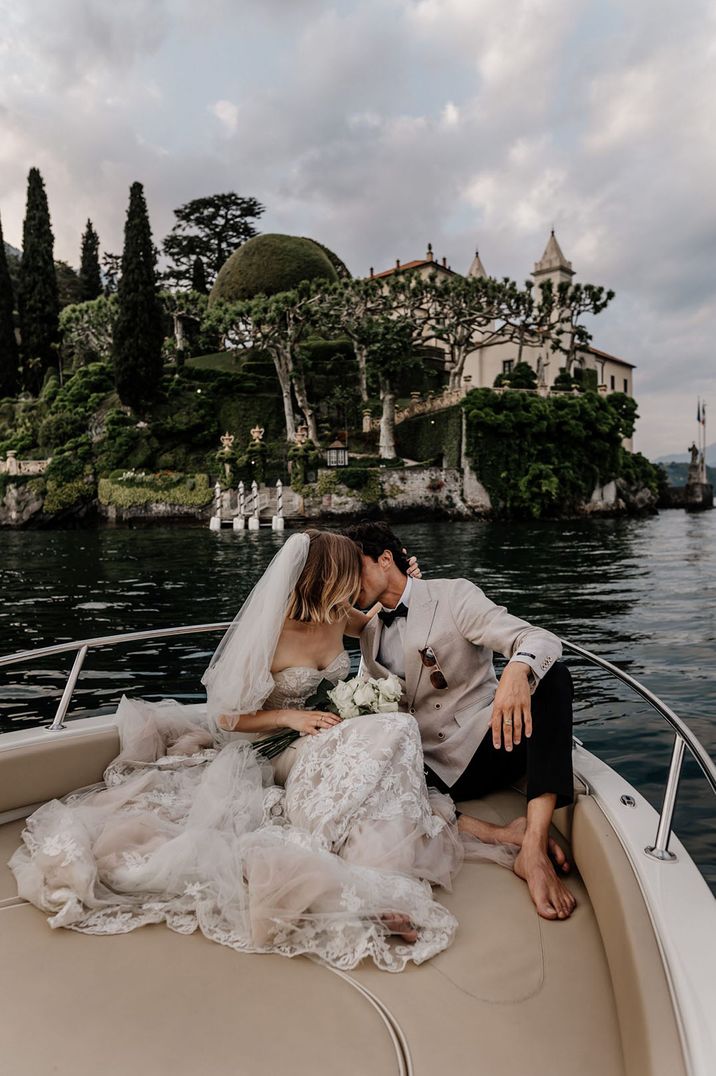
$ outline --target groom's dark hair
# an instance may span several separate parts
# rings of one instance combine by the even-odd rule
[[[364,520],[343,529],[343,534],[353,540],[365,555],[376,561],[386,549],[391,552],[395,564],[403,574],[407,576],[408,564],[408,559],[403,551],[403,544],[385,522]]]

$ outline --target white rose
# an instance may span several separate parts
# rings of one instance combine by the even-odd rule
[[[396,702],[392,701],[381,701],[377,703],[376,710],[377,713],[394,713],[398,712],[397,709]]]
[[[379,681],[378,685],[379,697],[379,701],[384,702],[396,702],[402,697],[402,686],[398,677],[391,673],[390,676]]]
[[[339,681],[335,687],[328,692],[328,696],[340,711],[341,707],[352,701],[354,681]]]
[[[377,702],[377,694],[375,686],[369,682],[365,682],[358,685],[353,694],[353,702],[357,707],[372,710]]]
[[[357,706],[351,702],[347,702],[343,706],[339,707],[339,712],[342,719],[348,719],[358,717],[360,712]]]

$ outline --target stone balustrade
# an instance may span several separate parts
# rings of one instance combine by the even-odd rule
[[[4,474],[10,476],[33,476],[42,474],[46,471],[51,459],[41,460],[18,460],[15,451],[8,451],[5,461],[0,459],[0,474]]]

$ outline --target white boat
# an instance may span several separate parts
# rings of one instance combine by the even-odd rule
[[[579,907],[568,921],[549,922],[536,915],[524,883],[506,869],[490,863],[465,863],[452,893],[437,892],[438,899],[456,913],[460,926],[453,945],[425,964],[392,976],[367,965],[345,974],[303,958],[242,954],[196,935],[180,935],[158,924],[128,934],[100,937],[49,927],[45,914],[19,898],[6,861],[19,844],[24,818],[44,802],[98,781],[120,747],[113,715],[64,721],[85,656],[95,648],[226,629],[215,623],[87,640],[0,657],[0,668],[74,651],[75,661],[52,725],[0,735],[0,1071],[8,1076],[126,1076],[183,1076],[204,1069],[216,1076],[270,1074],[293,1076],[473,1073],[488,1076],[712,1076],[716,1069],[716,902],[698,868],[671,829],[684,751],[688,749],[716,793],[716,767],[687,725],[647,689],[608,662],[565,640],[564,647],[604,668],[635,690],[672,726],[675,746],[660,814],[622,777],[575,740],[575,804],[556,813],[555,833],[577,866],[568,881]],[[505,822],[524,812],[523,794],[512,788],[464,806],[485,819]]]

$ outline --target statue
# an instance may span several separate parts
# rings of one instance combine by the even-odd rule
[[[688,450],[691,454],[691,458],[690,465],[693,466],[699,463],[699,449],[693,441]]]
[[[235,441],[235,437],[227,431],[225,434],[220,437],[220,441],[224,451],[228,454],[231,450]]]
[[[258,443],[262,441],[265,431],[263,427],[256,425],[251,431],[251,436],[253,441]]]

